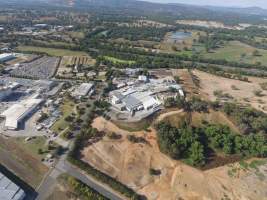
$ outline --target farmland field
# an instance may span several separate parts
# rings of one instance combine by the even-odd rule
[[[136,61],[125,60],[119,59],[112,57],[108,56],[104,56],[105,59],[114,63],[130,64],[134,64],[135,62]]]
[[[88,55],[84,52],[80,51],[73,51],[64,49],[48,48],[41,47],[27,46],[22,46],[24,45],[17,47],[17,50],[23,52],[29,52],[44,53],[48,54],[50,56],[79,56]]]
[[[267,61],[267,50],[258,49],[242,43],[237,41],[232,41],[227,43],[222,47],[217,49],[210,53],[207,53],[203,51],[199,54],[205,58],[216,59],[225,59],[228,61],[233,61],[245,63],[255,64],[256,62],[260,62],[264,65]],[[260,54],[259,56],[253,56],[253,51],[258,50]]]
[[[48,170],[48,168],[43,164],[41,162],[40,158],[34,150],[29,150],[30,148],[44,142],[40,140],[36,144],[34,140],[32,144],[33,145],[24,144],[24,146],[21,142],[21,141],[10,139],[5,139],[1,137],[0,138],[0,163],[6,167],[11,171],[16,173],[16,175],[33,187],[36,187],[41,181],[44,175]]]
[[[90,56],[83,55],[81,56],[64,56],[62,57],[60,65],[58,69],[57,74],[59,76],[65,76],[70,75],[71,77],[75,76],[72,74],[73,66],[78,65],[86,65],[93,66],[95,63],[96,62],[94,58],[93,60]]]

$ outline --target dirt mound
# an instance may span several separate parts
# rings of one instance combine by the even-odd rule
[[[253,200],[257,199],[262,200],[267,200],[267,180],[262,177],[260,179],[259,173],[264,175],[267,171],[267,164],[263,165],[255,171],[251,169],[243,171],[238,163],[213,169],[212,170],[202,171],[186,165],[181,162],[173,160],[160,152],[157,143],[155,130],[151,128],[151,132],[140,131],[140,132],[130,132],[120,129],[110,122],[101,117],[95,119],[92,125],[99,130],[118,133],[122,135],[122,139],[112,140],[106,136],[100,141],[93,145],[86,147],[82,152],[83,160],[89,163],[97,168],[122,182],[132,188],[139,193],[144,195],[150,200],[175,200],[179,199],[192,200],[216,200],[214,199]],[[139,137],[142,137],[148,142],[144,143],[132,143],[127,138],[128,134],[133,134]],[[160,175],[150,175],[150,168],[160,170]]]

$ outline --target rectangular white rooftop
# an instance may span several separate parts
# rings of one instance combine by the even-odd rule
[[[0,61],[4,61],[8,59],[10,59],[14,57],[14,54],[10,53],[2,53],[4,54],[0,54]]]
[[[79,97],[82,96],[86,96],[90,91],[93,87],[93,84],[91,83],[83,83],[77,88],[76,88],[72,95],[75,97],[75,96]]]
[[[16,104],[12,105],[11,107],[4,111],[1,115],[3,117],[5,117],[5,127],[9,128],[10,129],[17,129],[18,127],[18,123],[26,116],[44,100],[41,99],[28,99]]]

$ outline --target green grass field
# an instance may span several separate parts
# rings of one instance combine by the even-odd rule
[[[17,50],[23,52],[31,52],[42,53],[46,53],[51,56],[78,56],[87,55],[87,53],[80,51],[73,51],[65,49],[47,48],[42,47],[26,46],[22,45],[17,47]]]
[[[20,138],[15,138],[16,143],[27,151],[27,152],[35,157],[40,158],[38,159],[44,158],[47,154],[47,152],[45,152],[47,150],[46,139],[43,137],[36,137],[36,138],[31,140],[27,142],[25,141],[25,137],[18,137]],[[46,153],[40,154],[38,154],[38,149],[41,149]]]
[[[104,56],[104,60],[105,59],[112,62],[116,64],[116,63],[123,64],[134,64],[135,62],[136,61],[124,60],[119,59],[112,57],[108,56]]]
[[[71,37],[79,39],[83,39],[85,36],[83,32],[75,31],[71,31],[66,33],[69,34]]]
[[[265,64],[267,61],[267,50],[257,49],[248,45],[242,43],[237,41],[232,41],[228,43],[227,43],[222,47],[217,49],[213,52],[212,53],[208,53],[203,50],[203,51],[199,54],[205,58],[216,59],[225,59],[228,61],[232,61],[245,63],[254,64],[258,62]],[[253,56],[253,53],[256,49],[259,51],[261,56]]]
[[[51,128],[51,130],[57,133],[59,133],[63,131],[64,129],[68,128],[69,124],[65,119],[67,116],[71,115],[71,113],[73,113],[75,106],[74,102],[68,99],[66,99],[60,107],[60,111],[62,112],[62,117],[57,121],[55,123]]]

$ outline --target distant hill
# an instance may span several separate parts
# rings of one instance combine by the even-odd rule
[[[147,2],[143,1],[131,0],[0,0],[1,5],[16,6],[35,7],[39,7],[42,5],[49,6],[55,8],[70,8],[86,10],[96,12],[111,11],[115,11],[122,14],[124,13],[135,16],[136,15],[155,16],[161,15],[162,18],[172,19],[173,21],[177,19],[190,19],[207,20],[220,21],[224,23],[229,25],[236,24],[241,22],[254,23],[264,22],[264,19],[267,15],[267,11],[263,9],[257,7],[245,8],[232,8],[204,6],[199,6],[180,4],[163,4]]]
[[[214,11],[218,11],[231,12],[242,14],[256,15],[263,16],[267,16],[267,9],[264,9],[259,7],[255,7],[239,8],[223,7],[217,7],[211,6],[207,6],[207,8]]]

